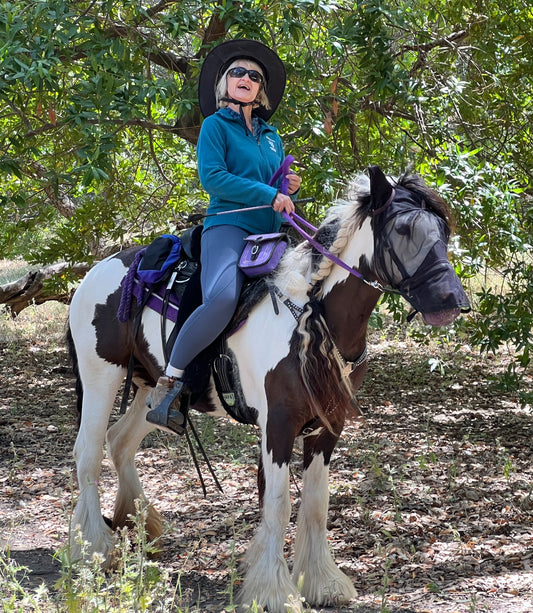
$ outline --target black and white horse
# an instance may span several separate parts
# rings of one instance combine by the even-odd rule
[[[243,325],[235,326],[226,339],[245,406],[238,419],[258,425],[262,434],[259,483],[262,520],[246,556],[246,572],[241,595],[243,604],[255,601],[273,613],[282,613],[289,596],[298,594],[297,584],[308,603],[319,605],[345,602],[356,596],[352,581],[337,568],[328,547],[326,528],[328,505],[328,473],[330,458],[348,416],[354,412],[353,397],[366,372],[366,338],[368,321],[385,285],[401,293],[430,325],[446,325],[470,305],[446,253],[449,231],[449,213],[444,201],[417,176],[403,176],[396,181],[388,180],[377,166],[352,184],[348,198],[333,205],[314,237],[318,250],[307,241],[287,250],[277,271],[265,281],[270,291],[252,305]],[[146,398],[164,368],[160,315],[146,308],[135,341],[133,320],[121,323],[117,317],[123,281],[136,254],[135,248],[110,257],[93,267],[77,290],[71,303],[69,337],[77,375],[80,426],[74,450],[80,492],[73,520],[92,549],[108,556],[114,545],[113,531],[102,518],[98,486],[105,440],[119,480],[113,525],[120,528],[135,511],[134,500],[145,499],[134,461],[138,446],[153,427],[146,420]],[[296,437],[303,438],[304,460],[303,486],[291,574],[283,552],[285,533],[290,518],[289,463]],[[133,378],[137,393],[127,412],[108,430],[108,421],[118,390],[124,381],[131,352],[135,363]],[[222,406],[211,377],[191,408],[201,412],[220,413]],[[152,539],[161,536],[161,515],[150,505],[146,528]],[[81,555],[72,541],[72,557]]]

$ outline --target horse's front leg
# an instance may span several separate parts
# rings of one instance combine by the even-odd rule
[[[286,530],[290,517],[291,508],[289,493],[289,473],[288,464],[292,451],[294,437],[287,432],[287,424],[280,419],[276,425],[270,413],[268,427],[264,430],[261,444],[262,465],[260,489],[264,488],[262,499],[262,521],[246,555],[247,570],[239,599],[245,606],[255,602],[272,613],[285,613],[290,594],[297,597],[297,588],[293,583],[284,556],[284,545]],[[301,610],[297,605],[290,609],[295,612]]]
[[[302,499],[298,515],[293,574],[293,580],[297,583],[301,581],[301,593],[311,605],[336,605],[347,602],[357,595],[350,579],[336,566],[328,546],[326,529],[329,498],[328,478],[330,456],[339,437],[324,428],[317,433],[306,436],[304,440],[304,469]]]

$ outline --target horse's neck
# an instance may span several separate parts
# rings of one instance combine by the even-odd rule
[[[369,286],[359,279],[351,275],[346,276],[346,271],[336,266],[324,283],[324,304],[327,323],[336,345],[344,358],[350,360],[356,359],[365,349],[368,322],[380,296],[379,292]],[[374,242],[370,220],[366,219],[352,236],[340,255],[341,259],[356,269],[367,278],[374,278],[369,264],[373,259]]]
[[[354,360],[362,354],[365,348],[368,322],[380,296],[379,292],[358,279],[350,275],[346,282],[335,285],[329,293],[324,297],[325,318],[335,343],[343,357],[348,360]]]

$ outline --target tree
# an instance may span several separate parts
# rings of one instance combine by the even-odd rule
[[[188,213],[206,204],[196,175],[194,148],[201,120],[196,99],[196,84],[202,60],[213,45],[232,37],[256,38],[274,47],[287,64],[288,86],[283,105],[274,116],[288,151],[297,158],[306,196],[317,197],[306,213],[316,220],[352,174],[375,162],[394,175],[411,164],[446,195],[456,214],[458,235],[453,257],[465,278],[490,269],[498,269],[503,287],[519,296],[524,309],[531,303],[530,262],[532,158],[531,118],[532,12],[522,0],[510,0],[503,5],[476,1],[369,0],[364,2],[305,0],[263,2],[252,0],[207,2],[200,0],[101,0],[2,0],[0,18],[1,62],[0,89],[0,169],[3,179],[0,248],[5,257],[21,255],[34,264],[94,262],[109,248],[148,240],[157,233],[185,225]],[[480,305],[486,321],[496,317],[490,297],[509,295],[490,285],[480,291]],[[525,348],[524,363],[529,363],[527,324],[508,328],[507,340]],[[485,346],[499,345],[506,335],[491,341],[480,331],[479,342]],[[65,274],[58,282],[66,285],[74,275]],[[524,313],[514,313],[523,324]]]

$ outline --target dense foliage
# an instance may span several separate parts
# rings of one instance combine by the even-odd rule
[[[524,0],[492,3],[468,0],[325,2],[318,0],[264,1],[143,0],[0,0],[0,171],[2,176],[0,250],[4,257],[21,256],[33,263],[94,261],[110,246],[143,241],[161,231],[183,226],[189,213],[206,203],[196,176],[194,146],[201,121],[196,100],[196,82],[202,59],[214,43],[233,37],[257,38],[276,48],[288,68],[288,86],[284,103],[275,116],[287,150],[296,157],[304,182],[303,195],[317,198],[306,214],[318,219],[331,199],[340,194],[351,175],[376,162],[392,175],[411,165],[442,192],[454,209],[458,231],[452,254],[463,277],[476,277],[477,315],[469,321],[474,343],[491,350],[507,342],[519,347],[521,366],[528,366],[533,306],[531,247],[533,212],[530,199],[533,168],[532,119],[533,11]]]

